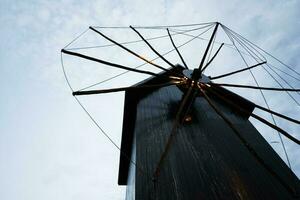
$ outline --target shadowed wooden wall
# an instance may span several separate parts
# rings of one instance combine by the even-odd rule
[[[161,167],[157,181],[153,182],[152,177],[173,125],[175,116],[183,93],[175,86],[168,86],[140,96],[132,92],[127,92],[125,100],[124,120],[122,142],[122,149],[137,163],[137,168],[125,158],[121,156],[120,165],[119,184],[128,184],[126,199],[157,199],[161,200],[180,199],[278,199],[300,199],[295,195],[299,194],[299,180],[247,119],[248,116],[242,116],[231,108],[212,96],[211,98],[214,102],[237,128],[242,135],[264,161],[269,166],[276,172],[284,184],[277,179],[264,167],[257,161],[222,118],[216,114],[203,97],[197,97],[193,109],[191,123],[181,125],[177,132],[167,156]]]

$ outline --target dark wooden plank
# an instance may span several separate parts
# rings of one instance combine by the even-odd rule
[[[162,88],[150,94],[145,98],[139,101],[137,108],[134,136],[136,140],[136,163],[143,168],[146,173],[142,174],[135,173],[135,199],[242,199],[296,199],[252,156],[228,126],[209,106],[202,97],[197,97],[193,110],[193,120],[191,124],[185,124],[179,129],[168,155],[162,166],[159,178],[155,185],[150,177],[154,171],[171,129],[182,92],[175,86]],[[299,191],[299,181],[296,177],[248,120],[214,98],[213,100],[240,131],[249,143],[258,153],[290,187],[293,187]]]

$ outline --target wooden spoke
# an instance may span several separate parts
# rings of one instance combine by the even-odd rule
[[[194,88],[191,85],[186,93],[185,93],[181,102],[172,127],[170,134],[168,138],[162,154],[161,155],[155,170],[153,174],[153,180],[155,181],[157,178],[159,174],[161,166],[164,160],[168,153],[173,140],[176,133],[176,131],[181,122],[182,117],[185,112],[186,105],[193,95]]]
[[[290,134],[279,127],[258,116],[253,113],[249,112],[237,105],[233,102],[229,100],[225,97],[224,97],[216,92],[211,88],[210,87],[206,87],[207,91],[210,92],[219,98],[223,100],[223,101],[237,109],[240,112],[242,112],[247,114],[260,121],[266,125],[276,130],[283,135],[297,144],[300,145],[300,141],[291,135]]]
[[[178,85],[182,83],[182,81],[172,81],[174,82],[169,82],[160,84],[150,85],[135,86],[129,87],[124,87],[109,89],[96,90],[82,91],[77,91],[73,92],[74,97],[75,96],[82,95],[88,95],[99,94],[110,93],[124,91],[132,90],[136,90],[143,89],[143,90],[147,89],[151,89],[155,88],[164,87],[172,85]]]
[[[188,69],[188,68],[183,58],[175,44],[170,33],[168,28],[167,27],[167,31],[171,42],[178,55],[180,58],[186,69]]]
[[[284,91],[299,92],[300,90],[300,89],[284,88],[280,88],[264,87],[253,86],[245,85],[230,84],[222,83],[207,83],[208,85],[223,86],[230,87],[245,88],[254,89],[265,90],[280,91]]]
[[[223,47],[224,43],[221,44],[221,45],[210,60],[209,61],[203,68],[201,71],[202,72],[208,67],[218,54],[222,47]]]
[[[212,80],[221,78],[235,74],[251,69],[267,63],[266,61],[264,62],[262,62],[252,66],[239,70],[234,71],[232,72],[217,76],[209,78]]]
[[[158,77],[159,75],[149,71],[141,70],[136,69],[121,65],[109,62],[99,59],[82,54],[74,52],[69,51],[64,49],[61,50],[61,52],[66,54],[82,58],[88,60],[100,63],[106,65],[122,69],[135,72],[140,73],[146,74]]]
[[[175,68],[175,65],[170,62],[166,59],[158,52],[156,51],[154,47],[152,47],[152,45],[146,40],[145,39],[134,27],[130,26],[131,29],[138,34],[140,38],[144,41],[151,50],[164,61],[169,65],[174,68]]]
[[[209,50],[212,43],[212,41],[216,34],[219,24],[218,22],[217,22],[214,29],[210,39],[206,48],[205,52],[199,65],[199,70],[201,71],[202,68],[205,60],[206,58],[206,56]]]
[[[300,121],[289,117],[284,115],[271,110],[256,104],[255,103],[256,108],[258,108],[265,111],[275,115],[282,118],[295,123],[298,124],[300,124]]]
[[[142,56],[141,56],[133,51],[129,49],[123,45],[119,43],[108,37],[99,31],[92,27],[90,27],[90,29],[97,33],[106,39],[118,46],[125,50],[131,54],[152,65],[162,70],[166,71],[170,71],[170,70],[163,68],[163,67],[156,64],[151,61],[150,61]]]

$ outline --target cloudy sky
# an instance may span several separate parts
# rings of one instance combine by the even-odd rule
[[[219,21],[226,25],[275,55],[299,71],[300,61],[299,55],[300,47],[300,1],[294,0],[255,1],[251,0],[242,1],[234,0],[223,3],[219,1],[179,0],[135,1],[131,0],[123,1],[114,0],[86,1],[18,1],[0,0],[1,43],[0,66],[1,82],[0,115],[0,200],[14,200],[55,199],[59,200],[76,199],[123,199],[125,194],[125,187],[117,186],[119,152],[99,131],[82,110],[71,95],[62,73],[60,61],[60,49],[91,25],[112,26],[179,24]],[[102,116],[99,122],[115,141],[120,144],[123,99],[123,93],[112,96],[102,97],[102,102],[111,102],[107,105],[99,104],[95,100],[89,103],[94,113]],[[291,143],[286,141],[294,172],[300,177],[299,148]],[[299,118],[300,107],[289,101],[281,102],[274,100],[274,104],[290,108],[290,115]],[[295,135],[299,131],[299,127],[282,124]],[[108,108],[113,105],[114,110],[109,113]],[[279,149],[278,154],[283,155]],[[260,125],[256,125],[260,131]],[[299,82],[294,85],[299,86]]]

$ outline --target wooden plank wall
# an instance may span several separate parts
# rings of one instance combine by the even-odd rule
[[[134,134],[136,141],[136,162],[143,172],[136,170],[135,177],[135,195],[128,195],[128,199],[144,200],[149,199],[170,200],[185,199],[189,200],[198,199],[265,199],[300,199],[289,191],[261,165],[245,147],[235,134],[207,103],[203,97],[198,97],[193,108],[193,123],[183,125],[178,129],[170,150],[163,164],[157,182],[152,181],[152,176],[171,130],[182,93],[175,85],[170,87],[162,88],[152,93],[138,103]],[[285,164],[248,120],[236,113],[221,102],[214,99],[215,104],[221,109],[240,131],[243,136],[265,162],[269,166],[278,174],[288,187],[293,189],[299,193],[299,180]],[[129,175],[129,179],[133,177]]]

